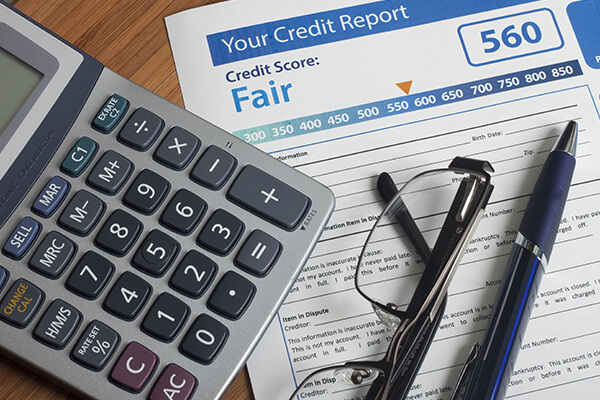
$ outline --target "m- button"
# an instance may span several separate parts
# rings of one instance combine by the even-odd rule
[[[253,212],[286,230],[294,230],[298,225],[306,213],[311,203],[309,198],[293,188],[254,166],[249,165],[244,167],[233,183],[228,193],[228,198],[235,203]]]

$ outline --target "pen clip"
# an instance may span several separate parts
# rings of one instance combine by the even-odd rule
[[[477,343],[475,343],[472,348],[468,356],[462,369],[451,396],[450,396],[449,400],[457,400],[463,398],[466,387],[469,382],[471,375],[473,369],[476,361],[479,356],[481,350],[481,346]]]

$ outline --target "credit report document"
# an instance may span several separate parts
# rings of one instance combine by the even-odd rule
[[[443,319],[408,398],[447,400],[473,343],[483,340],[498,287],[528,198],[553,143],[571,119],[579,123],[576,171],[551,259],[548,264],[510,382],[507,398],[525,400],[579,398],[597,398],[600,385],[600,79],[600,0],[571,1],[391,0],[373,2],[338,0],[262,1],[227,2],[187,11],[165,19],[187,108],[327,185],[337,196],[335,211],[314,252],[247,365],[257,400],[287,399],[296,386],[313,370],[350,361],[382,358],[392,335],[354,288],[354,276],[360,251],[370,230],[384,206],[376,190],[377,175],[388,171],[399,186],[423,170],[446,167],[456,155],[488,160],[493,166],[494,193],[449,288],[449,298]],[[367,388],[351,388],[331,393],[315,380],[309,399],[363,399]],[[409,261],[402,256],[373,263],[371,272],[384,276]]]

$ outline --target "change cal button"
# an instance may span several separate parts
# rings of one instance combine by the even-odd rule
[[[43,302],[44,296],[43,291],[25,279],[17,279],[7,292],[0,304],[0,318],[11,324],[21,328],[26,326],[31,320]]]

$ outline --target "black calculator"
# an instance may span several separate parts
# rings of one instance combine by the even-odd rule
[[[328,188],[218,128],[125,79],[4,3],[0,3],[0,286],[0,350],[85,398],[170,400],[219,399],[250,354],[277,311],[317,241],[334,207],[334,197]]]

